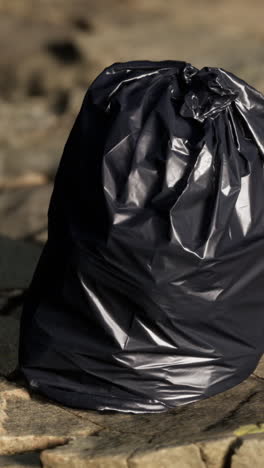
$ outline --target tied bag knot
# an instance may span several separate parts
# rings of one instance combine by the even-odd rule
[[[238,91],[233,90],[224,83],[221,75],[218,69],[206,67],[200,70],[200,71],[188,63],[183,71],[183,76],[187,89],[183,104],[180,111],[181,116],[188,118],[192,118],[202,123],[209,117],[214,118],[234,101],[239,95]]]

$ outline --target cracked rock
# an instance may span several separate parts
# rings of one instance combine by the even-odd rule
[[[228,437],[222,438],[215,440],[211,440],[198,444],[199,448],[201,452],[201,456],[206,468],[224,468],[224,460],[226,459],[236,440],[236,437]]]
[[[263,395],[263,382],[250,378],[238,386],[212,398],[179,408],[162,414],[140,415],[97,413],[93,411],[68,410],[84,421],[96,423],[100,430],[98,434],[80,439],[78,438],[66,445],[42,452],[41,457],[44,468],[73,467],[83,468],[87,466],[95,468],[113,467],[138,468],[143,467],[192,468],[223,468],[224,462],[233,450],[233,445],[237,439],[235,431],[241,425],[258,420],[264,420]]]
[[[26,390],[6,381],[3,378],[0,382],[0,455],[4,455],[36,450],[41,450],[46,448],[64,444],[78,436],[88,435],[98,430],[98,426],[92,423],[76,417],[64,408],[37,397],[31,397]]]
[[[184,468],[205,468],[204,462],[201,458],[200,452],[198,447],[193,444],[189,445],[167,448],[158,448],[155,450],[143,453],[139,453],[135,455],[129,460],[128,465],[129,468],[159,468],[163,467]]]
[[[139,427],[141,438],[151,439],[152,446],[163,444],[177,444],[189,442],[209,437],[213,435],[217,437],[226,433],[228,434],[233,431],[238,427],[245,424],[256,423],[257,420],[264,420],[263,392],[264,388],[262,382],[253,378],[249,378],[237,386],[225,392],[208,399],[193,404],[180,407],[162,414],[151,414],[136,415],[122,414],[124,415],[114,414],[98,413],[90,411],[68,410],[81,417],[93,421],[112,432],[126,433],[129,435],[138,434]]]
[[[259,468],[263,468],[264,464],[264,438],[258,438],[254,437],[254,438],[249,437],[248,439],[244,440],[242,444],[235,453],[232,457],[231,462],[231,468],[252,468],[250,467]]]
[[[41,460],[44,468],[57,468],[61,467],[70,468],[83,468],[87,467],[96,468],[139,468],[144,466],[144,468],[159,468],[163,467],[184,468],[205,468],[201,458],[199,448],[194,445],[190,445],[167,448],[157,447],[153,450],[148,450],[146,440],[138,435],[130,435],[120,434],[113,436],[105,437],[101,436],[97,437],[90,437],[74,441],[63,447],[44,451],[41,456]],[[141,450],[137,450],[141,445]]]
[[[99,436],[92,436],[74,441],[63,447],[52,450],[45,450],[41,455],[41,460],[44,468],[85,468],[88,466],[92,468],[127,468],[127,460],[135,448],[140,442],[139,437],[127,437],[127,435],[119,435],[115,437],[104,438]]]

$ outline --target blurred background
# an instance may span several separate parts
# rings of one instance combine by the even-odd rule
[[[218,66],[233,72],[260,90],[264,92],[264,69],[263,28],[264,6],[263,0],[109,0],[0,0],[0,120],[0,235],[35,242],[43,242],[46,238],[46,215],[54,177],[65,142],[81,104],[85,92],[90,83],[103,68],[114,62],[138,59],[160,60],[171,59],[187,61],[199,68],[206,66]]]

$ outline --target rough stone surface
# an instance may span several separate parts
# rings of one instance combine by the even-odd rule
[[[49,446],[53,446],[65,443],[74,437],[88,435],[98,430],[98,426],[92,422],[75,417],[72,413],[61,407],[39,397],[31,397],[26,390],[4,380],[0,381],[0,455],[10,454],[24,452],[32,450],[40,450]]]
[[[125,438],[118,437],[113,446],[109,444],[105,447],[100,446],[94,447],[93,439],[90,437],[85,440],[72,442],[59,450],[47,450],[42,453],[41,458],[44,468],[74,467],[79,468],[89,467],[94,468],[154,468],[205,468],[201,458],[199,448],[194,445],[190,445],[166,448],[158,448],[149,451],[147,447],[136,455],[134,455],[136,444],[139,443],[136,439],[133,447],[128,437],[127,444]],[[86,452],[90,452],[88,456]],[[109,449],[106,452],[105,448]]]
[[[56,449],[52,450],[45,450],[41,455],[41,460],[44,468],[57,468],[62,467],[83,468],[88,466],[94,468],[127,468],[127,461],[130,455],[137,446],[139,442],[139,438],[116,435],[115,437],[109,440],[105,440],[99,436],[90,437],[81,439],[71,442],[60,450]]]
[[[175,447],[169,448],[162,448],[154,450],[144,452],[131,457],[128,463],[129,468],[153,468],[164,468],[168,467],[175,468],[205,468],[200,452],[198,447],[194,445],[186,445],[184,446]]]
[[[138,434],[138,429],[140,426],[140,437],[150,438],[153,446],[157,443],[162,444],[179,443],[183,443],[187,441],[190,435],[190,428],[192,435],[192,440],[200,440],[204,434],[207,438],[212,435],[217,436],[232,432],[242,425],[264,421],[264,406],[262,401],[264,384],[253,377],[251,377],[239,385],[223,393],[206,400],[189,405],[183,406],[164,414],[138,415],[110,415],[91,412],[71,410],[77,415],[85,419],[87,417],[94,422],[104,427],[109,427],[112,432],[121,432],[132,434]]]
[[[57,466],[79,466],[104,467],[110,458],[112,466],[125,466],[129,459],[129,467],[157,466],[174,467],[176,449],[181,455],[179,463],[187,467],[193,468],[191,460],[195,460],[197,466],[205,466],[201,463],[207,463],[206,468],[222,468],[224,460],[227,456],[237,438],[235,434],[236,429],[251,421],[264,421],[263,392],[263,383],[252,377],[235,388],[207,400],[183,407],[177,409],[161,415],[112,415],[70,410],[80,417],[95,422],[103,428],[96,437],[90,437],[82,439],[81,444],[77,440],[65,446],[49,451],[44,451],[41,457],[44,467]],[[195,452],[193,446],[196,442]]]
[[[200,450],[200,454],[204,463],[204,468],[224,468],[224,465],[227,460],[228,454],[232,452],[237,440],[233,435],[229,437],[219,438],[220,439],[207,441],[197,444]]]
[[[236,451],[232,458],[231,468],[252,468],[250,467],[259,468],[263,468],[264,462],[264,438],[249,438],[244,440],[242,444]]]

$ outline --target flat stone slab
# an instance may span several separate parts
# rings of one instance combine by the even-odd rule
[[[264,419],[263,396],[264,384],[255,377],[251,377],[237,387],[207,400],[183,407],[161,414],[139,415],[113,413],[104,415],[94,411],[77,411],[53,403],[37,395],[30,395],[26,389],[3,378],[0,380],[0,468],[2,458],[8,466],[15,466],[15,455],[38,451],[43,468],[71,467],[118,468],[158,468],[162,467],[175,468],[222,468],[226,466],[233,468],[251,467],[250,461],[254,460],[254,468],[263,468],[264,442]],[[37,466],[37,460],[33,457],[34,464],[28,466]],[[228,458],[230,465],[223,465]]]
[[[16,367],[19,321],[21,310],[17,305],[20,292],[0,294],[0,374],[4,377],[0,378],[0,467],[10,467],[79,468],[87,467],[98,468],[250,468],[263,468],[264,452],[264,380],[263,375],[264,358],[259,364],[253,375],[236,387],[214,397],[161,414],[147,414],[139,415],[76,410],[64,407],[36,394],[30,394],[22,384],[9,381],[3,376],[8,374]]]
[[[206,400],[170,411],[165,414],[135,415],[101,414],[89,411],[70,411],[80,417],[97,423],[101,428],[96,437],[90,435],[81,439],[76,439],[64,446],[42,452],[41,457],[44,468],[59,467],[111,467],[148,468],[152,467],[191,468],[223,468],[226,459],[230,457],[230,467],[238,467],[240,456],[245,459],[245,451],[242,447],[245,441],[249,445],[257,446],[259,454],[263,454],[258,463],[263,463],[264,424],[260,425],[264,418],[264,410],[263,399],[264,383],[252,376],[244,382],[229,391]],[[247,462],[246,467],[252,466]],[[234,461],[231,461],[235,454]]]
[[[80,418],[61,406],[53,404],[47,400],[37,396],[31,397],[27,391],[21,387],[2,379],[0,383],[0,455],[14,454],[51,447],[66,443],[76,436],[83,437],[97,431],[99,426],[91,421]]]

